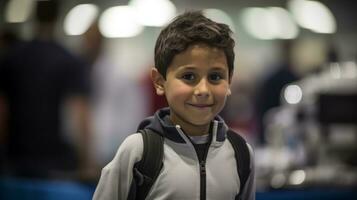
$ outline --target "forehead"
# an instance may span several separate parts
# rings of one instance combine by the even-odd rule
[[[168,69],[173,68],[179,68],[185,66],[195,67],[199,68],[204,67],[210,67],[226,69],[228,70],[228,66],[226,56],[223,50],[219,48],[210,46],[204,43],[198,43],[190,45],[185,51],[184,51],[174,56],[174,57]]]

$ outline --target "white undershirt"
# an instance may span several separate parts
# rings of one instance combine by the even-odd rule
[[[209,134],[205,134],[207,135],[197,136],[189,136],[192,142],[196,144],[203,144],[208,143],[209,139]]]

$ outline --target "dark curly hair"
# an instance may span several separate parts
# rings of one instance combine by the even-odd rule
[[[163,77],[166,78],[166,72],[174,57],[176,55],[186,50],[192,44],[201,42],[213,47],[216,47],[223,50],[226,56],[229,70],[229,75],[231,78],[234,67],[234,56],[235,58],[234,50],[235,42],[232,36],[232,32],[229,27],[225,24],[215,22],[205,17],[201,11],[192,11],[190,12],[186,12],[178,16],[165,28],[161,32],[156,42],[155,49],[155,66]]]

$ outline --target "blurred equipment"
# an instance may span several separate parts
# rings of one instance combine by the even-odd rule
[[[329,63],[320,73],[311,75],[299,81],[286,86],[282,91],[281,96],[282,106],[269,111],[264,120],[267,133],[267,148],[257,153],[257,159],[261,168],[258,172],[258,187],[279,188],[304,188],[311,187],[334,188],[357,188],[357,182],[357,69],[356,62],[344,62],[342,63]]]
[[[356,93],[349,94],[329,94],[323,93],[318,96],[318,109],[317,116],[318,120],[323,124],[343,123],[344,124],[357,124],[357,90]]]

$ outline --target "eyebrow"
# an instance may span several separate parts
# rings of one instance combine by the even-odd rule
[[[197,67],[195,67],[191,65],[187,65],[183,66],[179,66],[179,69],[182,70],[197,70]]]
[[[228,70],[228,69],[220,67],[214,67],[210,70],[217,71],[224,71]]]
[[[182,70],[197,70],[198,67],[190,66],[192,65],[189,65],[185,66],[180,66],[179,69]],[[214,67],[209,70],[216,71],[225,71],[225,68],[219,67]]]

